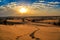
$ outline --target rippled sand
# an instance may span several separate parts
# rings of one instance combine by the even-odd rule
[[[15,25],[0,25],[0,40],[60,40],[60,27],[52,25],[47,24],[43,24],[39,25],[33,23],[33,25],[31,24],[27,24]],[[32,38],[31,34],[32,34],[34,38]]]

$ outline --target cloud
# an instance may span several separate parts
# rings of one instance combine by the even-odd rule
[[[46,2],[43,0],[38,1],[41,3],[42,3]]]
[[[29,12],[26,14],[29,15],[31,14],[27,14],[30,12],[32,11],[30,11],[31,7],[30,5],[24,5],[26,4],[22,5],[24,4],[19,5],[21,4],[18,5],[16,2],[12,2],[6,5],[0,6],[0,16],[22,16],[20,12],[19,11],[21,7],[24,7],[29,8]],[[24,16],[26,16],[25,13]]]
[[[16,6],[14,2],[12,3],[11,3],[7,5],[0,6],[0,17],[3,16],[20,16],[20,15],[16,10],[18,9],[15,9],[15,5]]]
[[[60,4],[60,2],[54,1],[56,2],[47,2],[43,0],[42,1],[40,0],[39,2],[35,2],[31,5],[34,7],[35,7],[39,9],[44,8],[44,9],[49,8],[57,8]]]
[[[40,2],[34,2],[32,5],[33,9],[37,11],[37,12],[34,13],[39,13],[35,15],[40,15],[53,16],[53,15],[56,16],[56,15],[59,16],[60,14],[60,10],[59,12],[60,8],[59,9],[55,7],[59,6],[59,2],[53,2],[55,3],[49,2],[44,2],[46,1],[42,2],[38,1]],[[53,5],[52,6],[52,4],[53,4]]]
[[[8,3],[8,5],[5,6],[7,7],[12,8],[16,6],[17,6],[16,2],[11,2],[12,3]]]
[[[18,4],[15,2],[8,3],[8,5],[6,5],[0,6],[0,16],[20,16],[22,15],[18,12],[17,12],[22,6],[28,8],[29,10],[28,9],[29,12],[23,16],[27,15],[25,16],[29,15],[28,16],[30,15],[35,16],[49,16],[56,15],[60,15],[60,10],[59,12],[60,8],[59,10],[54,8],[55,7],[59,5],[54,5],[58,3],[54,2],[56,3],[52,5],[50,1],[50,4],[49,2],[45,3],[45,1],[38,1],[40,2],[35,2],[32,4]]]
[[[48,4],[55,5],[59,5],[60,3],[60,2],[48,2]]]
[[[60,3],[60,2],[48,2],[48,6],[50,7],[57,8],[58,7],[59,9]]]
[[[49,5],[45,3],[39,3],[41,2],[36,3],[36,2],[31,5],[34,7],[40,9],[40,8],[44,8],[44,9],[49,7]]]
[[[0,0],[1,3],[3,1],[1,0]]]

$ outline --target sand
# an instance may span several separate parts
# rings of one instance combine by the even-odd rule
[[[37,23],[30,23],[32,24],[27,23],[29,24],[25,24],[15,25],[0,25],[0,40],[60,40],[60,27],[58,26],[56,26],[48,24],[41,24],[41,23],[37,25]],[[34,38],[31,38],[33,37],[29,35],[33,34]]]

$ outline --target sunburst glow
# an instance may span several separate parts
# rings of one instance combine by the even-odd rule
[[[26,13],[27,11],[27,9],[26,8],[22,8],[18,11],[20,11],[20,13]]]

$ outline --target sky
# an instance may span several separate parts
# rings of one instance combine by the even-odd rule
[[[60,16],[60,0],[0,0],[0,16]],[[19,12],[18,12],[21,7],[23,7],[28,8],[28,12],[24,14],[22,14]]]

